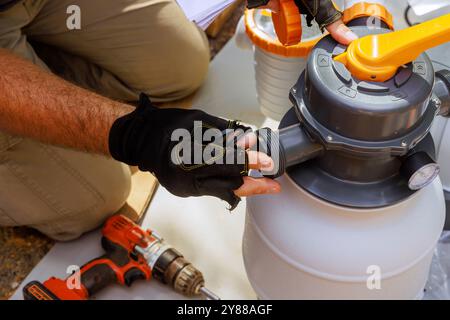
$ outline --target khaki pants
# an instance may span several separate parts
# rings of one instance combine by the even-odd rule
[[[134,102],[141,91],[149,94],[154,101],[168,101],[178,99],[190,94],[199,86],[205,77],[209,61],[209,51],[206,37],[195,25],[186,19],[174,0],[27,0],[0,14],[0,47],[8,49],[42,67],[48,69],[77,84],[111,98]],[[15,137],[0,132],[0,225],[9,226],[25,225],[33,227],[58,240],[70,240],[100,225],[106,218],[120,209],[125,202],[130,190],[130,172],[128,166],[104,157],[42,144],[25,138]],[[70,16],[66,12],[69,5],[78,5],[81,10],[81,30],[68,30],[66,20]]]

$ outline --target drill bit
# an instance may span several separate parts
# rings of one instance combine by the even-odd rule
[[[207,288],[203,286],[202,286],[199,291],[207,300],[220,300],[220,297],[219,297]]]

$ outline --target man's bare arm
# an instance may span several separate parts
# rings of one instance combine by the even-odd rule
[[[116,119],[132,111],[134,107],[106,98],[74,85],[14,55],[6,50],[0,49],[0,130],[15,135],[28,137],[42,142],[96,153],[109,154],[108,141],[109,130]]]
[[[109,155],[109,135],[111,127],[115,120],[132,111],[134,107],[108,99],[69,83],[18,57],[5,50],[0,49],[0,130],[15,135],[25,136],[46,143],[97,153]],[[259,179],[244,177],[244,184],[234,193],[239,196],[246,196],[265,193],[276,193],[280,191],[280,187],[277,182],[267,178]],[[261,153],[249,152],[249,158],[253,159],[251,168],[260,169],[273,166],[273,161],[266,155]]]

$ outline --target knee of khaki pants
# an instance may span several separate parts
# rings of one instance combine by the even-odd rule
[[[196,37],[190,42],[182,45],[178,48],[174,48],[182,54],[167,61],[167,63],[176,66],[172,69],[168,69],[166,82],[168,83],[168,87],[172,87],[169,93],[162,92],[161,94],[156,90],[150,81],[148,88],[144,91],[159,100],[174,100],[186,97],[198,89],[203,83],[208,73],[210,58],[210,51],[206,35],[202,34],[201,37]]]
[[[139,17],[144,16],[146,11],[151,12],[156,22],[152,25],[142,30],[136,30],[134,36],[136,42],[141,44],[134,47],[127,48],[130,59],[135,59],[135,63],[131,62],[120,65],[120,61],[116,60],[119,64],[114,68],[110,70],[119,77],[136,92],[145,92],[151,97],[153,101],[160,102],[175,100],[183,98],[191,94],[201,86],[205,79],[209,68],[210,56],[209,43],[205,33],[194,24],[186,19],[174,1],[165,3],[161,3],[159,11],[154,8],[145,8],[135,15]],[[151,40],[143,39],[152,33]],[[128,68],[125,75],[122,69]]]
[[[125,203],[131,189],[131,177],[129,167],[111,159],[101,156],[50,146],[25,139],[18,143],[12,144],[5,150],[0,151],[0,224],[11,226],[30,226],[57,240],[71,240],[99,226],[110,216],[117,212]]]
[[[81,58],[92,67],[90,72],[87,66],[79,67],[80,61],[64,57],[68,69],[78,72],[85,70],[86,77],[96,76],[101,78],[84,82],[96,84],[96,90],[107,96],[119,98],[123,100],[137,100],[139,92],[145,92],[155,101],[168,101],[183,98],[199,88],[206,76],[210,59],[208,39],[203,31],[187,19],[175,0],[144,0],[140,1],[80,0],[74,1],[88,12],[82,18],[83,27],[75,33],[65,29],[64,16],[54,14],[60,12],[65,12],[69,0],[49,1],[36,18],[24,29],[28,39],[57,48],[70,55]],[[56,54],[53,58],[50,50],[46,56],[41,56],[45,62],[52,66],[52,59],[61,61],[61,57]],[[108,76],[98,69],[107,70]]]

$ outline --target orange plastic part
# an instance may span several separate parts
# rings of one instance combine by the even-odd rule
[[[253,9],[251,10],[246,10],[245,15],[245,22],[246,32],[250,39],[255,45],[268,52],[278,55],[288,57],[306,57],[310,52],[315,45],[321,38],[321,37],[308,41],[297,43],[296,45],[286,46],[282,44],[279,40],[272,37],[267,34],[258,28],[256,23],[254,15],[256,11],[261,9]],[[301,23],[299,23],[300,28],[301,30]]]
[[[390,12],[382,5],[375,3],[364,2],[360,2],[355,4],[351,7],[344,10],[343,15],[343,20],[345,24],[355,19],[362,17],[369,17],[371,16],[376,17],[386,23],[391,30],[394,30],[393,18]]]
[[[344,53],[337,56],[334,59],[339,62],[343,63],[354,76],[361,80],[383,82],[393,77],[401,66],[413,61],[421,54],[425,51],[431,48],[450,41],[450,13],[441,17],[398,31],[384,34],[370,35],[356,40],[352,42]]]
[[[288,46],[297,44],[301,41],[302,33],[301,15],[297,6],[293,0],[279,0],[279,8],[278,12],[272,12],[272,19],[274,26],[275,31],[277,35],[278,39],[282,45]]]
[[[48,280],[44,282],[44,286],[61,300],[87,300],[89,296],[87,290],[82,286],[78,289],[68,289],[66,281],[53,277]],[[44,297],[44,300],[49,300]]]
[[[138,245],[143,248],[146,248],[149,244],[155,240],[152,236],[150,231],[144,230],[128,218],[122,215],[115,215],[108,219],[104,226],[102,230],[102,234],[108,239],[124,248],[129,252],[133,251],[136,245]]]
[[[52,301],[61,298],[57,297],[55,299],[54,295],[50,296],[47,291],[42,288],[43,284],[37,283],[35,284],[29,285],[27,289],[28,294],[32,296],[34,300],[43,301]]]

